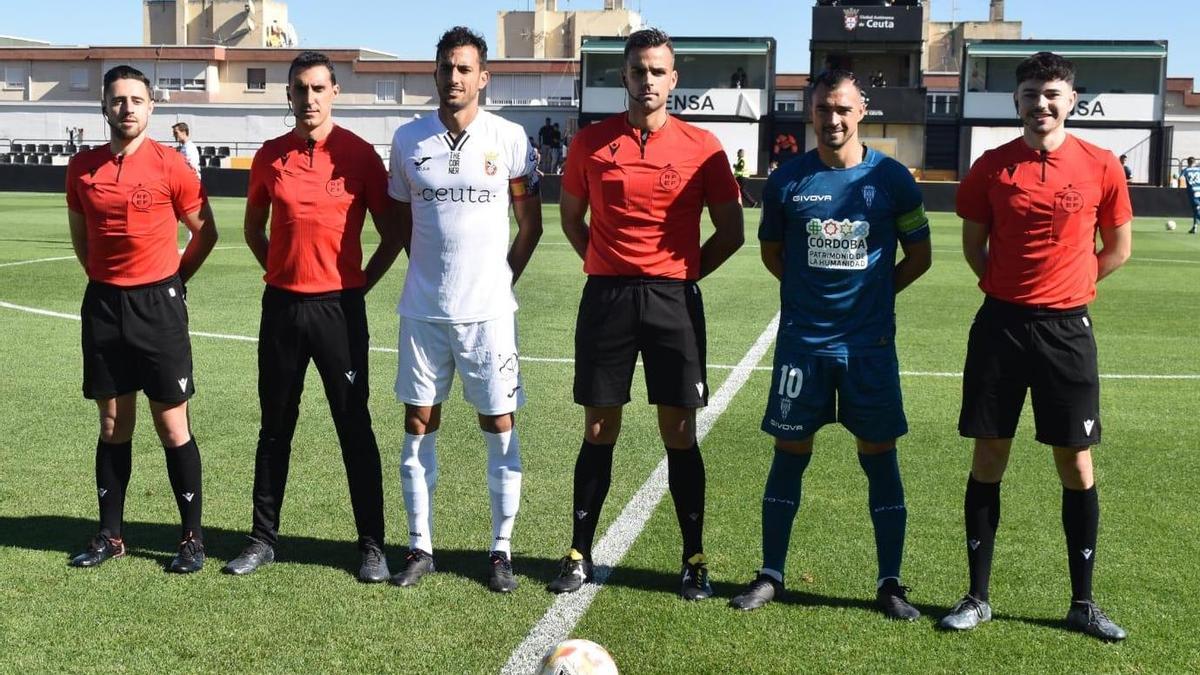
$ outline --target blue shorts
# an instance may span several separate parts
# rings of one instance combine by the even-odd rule
[[[761,429],[767,433],[783,440],[801,440],[809,437],[826,424],[839,422],[857,438],[870,442],[883,442],[903,436],[908,429],[901,396],[898,361],[894,351],[863,356],[832,356],[803,353],[777,341],[771,387]]]

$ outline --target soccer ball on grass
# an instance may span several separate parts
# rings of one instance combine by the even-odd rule
[[[1174,220],[1167,220],[1166,223],[1166,231],[1172,231],[1176,230],[1177,224]]]
[[[539,675],[618,675],[618,670],[612,658],[604,647],[596,643],[582,639],[569,639],[557,644],[547,652],[538,671]]]

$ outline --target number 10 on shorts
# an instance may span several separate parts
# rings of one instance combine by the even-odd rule
[[[780,366],[780,374],[777,395],[782,397],[795,398],[800,395],[803,385],[803,371],[790,365],[785,364]]]

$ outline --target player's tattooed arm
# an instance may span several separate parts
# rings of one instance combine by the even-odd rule
[[[86,231],[86,218],[84,214],[68,209],[68,221],[73,249],[76,256],[81,265],[86,269],[86,264],[88,251]]]
[[[563,189],[560,198],[560,208],[561,224],[564,234],[582,260],[585,258],[590,236],[589,228],[584,219],[589,208],[586,199],[574,195]]]
[[[969,220],[963,220],[962,233],[962,250],[967,263],[978,279],[982,279],[986,269],[988,256],[988,226]]]
[[[738,199],[727,202],[708,205],[708,211],[715,228],[713,234],[702,244],[699,277],[704,278],[717,269],[743,245],[745,239],[743,210]]]
[[[218,239],[218,234],[214,215],[208,201],[204,200],[200,208],[189,214],[185,214],[182,220],[184,224],[194,235],[185,248],[180,261],[179,275],[184,284],[193,276],[214,248]]]

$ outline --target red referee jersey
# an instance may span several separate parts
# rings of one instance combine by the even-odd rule
[[[366,283],[362,262],[361,232],[367,210],[379,213],[388,208],[387,175],[381,159],[372,146],[350,131],[335,125],[326,138],[310,146],[305,139],[289,133],[266,142],[256,154],[252,164],[247,202],[255,207],[270,207],[271,214],[265,282],[272,286],[300,293],[319,293],[363,287]]]
[[[641,131],[629,125],[624,113],[582,128],[571,142],[563,178],[563,190],[588,202],[590,210],[590,237],[584,265],[586,274],[605,276],[646,276],[696,280],[699,276],[700,250],[700,215],[705,205],[738,201],[740,192],[721,144],[712,133],[673,117],[659,130],[650,134],[643,145]]]
[[[1065,142],[1052,153],[1032,149],[1020,138],[987,152],[976,161],[958,188],[955,210],[961,218],[988,226],[988,263],[979,287],[988,295],[1015,304],[1060,309],[1083,306],[1095,298],[1097,274],[1096,229],[1121,226],[1133,218],[1124,171],[1116,157],[1109,151],[1068,135]]]
[[[87,243],[86,273],[91,280],[124,287],[137,286],[165,279],[178,271],[180,258],[177,246],[177,226],[183,216],[199,210],[206,199],[198,177],[175,150],[146,138],[132,155],[114,155],[108,144],[74,155],[69,162],[66,183],[66,197],[69,210],[85,215]]]

